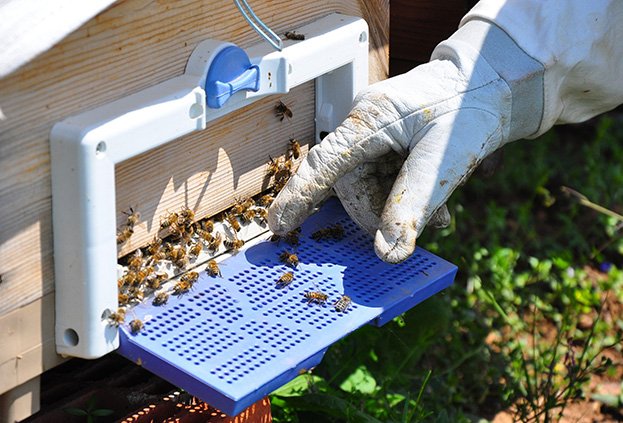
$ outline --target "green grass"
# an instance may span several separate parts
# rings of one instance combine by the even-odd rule
[[[427,301],[383,328],[364,327],[330,348],[321,365],[312,373],[300,376],[271,396],[275,422],[335,421],[370,422],[458,422],[492,418],[499,410],[509,410],[518,421],[555,421],[568,403],[587,395],[587,384],[592,374],[615,374],[614,365],[599,354],[607,346],[620,351],[623,317],[612,308],[623,301],[623,222],[580,205],[576,199],[562,194],[561,187],[566,186],[579,191],[595,203],[621,214],[623,208],[623,119],[613,112],[587,124],[557,128],[539,139],[518,142],[505,147],[503,166],[489,179],[476,174],[451,199],[448,205],[453,215],[451,227],[440,231],[427,230],[418,244],[460,266],[454,286]],[[610,266],[606,274],[598,269]]]

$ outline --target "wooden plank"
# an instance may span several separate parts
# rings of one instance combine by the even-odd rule
[[[54,294],[49,294],[25,306],[6,314],[0,318],[0,339],[2,339],[2,348],[0,348],[0,394],[8,391],[14,387],[22,384],[64,361],[55,351],[54,334]]]
[[[5,422],[18,422],[23,420],[40,411],[40,377],[38,376],[23,383],[0,396],[0,421]]]
[[[1,392],[26,381],[61,361],[54,351],[53,310],[53,264],[49,148],[49,133],[54,123],[81,111],[96,107],[181,74],[192,50],[204,38],[221,38],[245,47],[257,42],[258,38],[230,2],[211,2],[188,0],[172,3],[143,0],[128,0],[114,5],[81,27],[52,49],[0,82],[0,115],[7,117],[0,121],[0,237],[0,333],[4,336],[0,356]],[[142,240],[148,240],[147,230],[159,221],[159,214],[184,205],[196,207],[200,216],[223,208],[237,196],[250,195],[263,187],[264,163],[268,155],[282,151],[289,137],[296,136],[305,141],[311,139],[313,124],[313,88],[311,84],[292,91],[284,100],[291,105],[295,115],[291,121],[280,122],[271,115],[275,98],[266,99],[215,124],[203,134],[196,134],[181,140],[175,148],[165,147],[119,165],[117,171],[118,213],[130,206],[140,209],[146,221]],[[287,1],[258,1],[253,3],[256,12],[279,34],[332,12],[363,16],[365,11],[372,19],[371,41],[372,45],[371,81],[386,77],[387,66],[387,0],[376,2],[359,0]]]
[[[118,222],[123,223],[127,217],[122,213],[131,207],[141,213],[141,220],[129,241],[120,248],[119,256],[124,255],[149,241],[158,234],[160,221],[169,213],[187,207],[197,211],[195,217],[200,218],[213,215],[231,206],[233,198],[245,198],[269,188],[265,176],[267,163],[270,157],[276,158],[286,153],[290,138],[298,138],[306,150],[314,135],[314,83],[308,83],[294,89],[287,95],[279,98],[293,111],[293,119],[280,120],[274,113],[275,97],[265,98],[210,125],[207,130],[193,134],[129,160],[116,167],[116,179]]]

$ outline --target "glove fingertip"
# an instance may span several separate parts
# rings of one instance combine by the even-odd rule
[[[277,199],[271,206],[268,210],[268,215],[267,220],[268,226],[271,231],[276,234],[283,234],[287,232],[289,228],[285,219],[284,218],[284,206],[283,208]]]
[[[393,230],[389,231],[381,229],[377,230],[375,237],[375,252],[380,259],[388,263],[395,264],[402,262],[412,255],[416,246],[416,232],[412,229],[404,228],[398,229],[403,225],[396,221],[396,226],[399,231],[399,237]]]

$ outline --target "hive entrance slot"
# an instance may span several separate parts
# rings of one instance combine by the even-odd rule
[[[457,271],[455,266],[419,248],[411,258],[398,265],[389,265],[379,260],[373,251],[371,237],[353,223],[336,200],[331,200],[303,224],[298,247],[265,241],[245,249],[223,261],[221,267],[222,277],[211,277],[203,271],[193,289],[183,296],[172,297],[166,305],[157,307],[143,303],[133,309],[133,314],[146,321],[143,330],[133,335],[127,324],[122,326],[119,353],[229,414],[234,415],[295,377],[302,371],[318,364],[329,346],[352,331],[367,323],[381,325],[451,284]],[[313,241],[310,234],[335,223],[341,224],[345,233],[344,239]],[[300,262],[296,269],[281,262],[278,255],[286,249],[295,250]],[[304,294],[313,291],[323,292],[329,298],[322,304],[309,301]],[[352,302],[344,312],[338,311],[333,304],[344,295],[350,296]],[[284,272],[292,272],[295,279],[288,285],[279,289],[276,282]]]

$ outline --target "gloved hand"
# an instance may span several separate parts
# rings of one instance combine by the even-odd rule
[[[352,218],[374,235],[377,256],[388,262],[401,262],[413,252],[416,239],[432,216],[487,155],[510,141],[540,135],[557,123],[580,122],[623,103],[623,86],[617,81],[623,69],[623,43],[616,42],[623,36],[623,1],[576,2],[529,0],[481,0],[464,18],[458,31],[435,49],[430,63],[420,66],[408,73],[373,85],[358,96],[352,111],[342,125],[310,151],[297,172],[278,196],[269,211],[268,222],[273,232],[282,233],[301,224],[333,186]]]
[[[396,263],[404,260],[413,253],[417,238],[437,210],[447,217],[447,211],[441,208],[455,188],[463,183],[485,157],[507,142],[532,134],[537,130],[540,116],[529,115],[533,121],[526,125],[525,116],[518,116],[520,126],[512,124],[513,97],[510,84],[486,61],[482,54],[458,35],[438,47],[433,60],[405,74],[374,84],[359,95],[349,116],[337,129],[311,150],[295,174],[278,196],[269,211],[269,227],[278,234],[301,224],[333,186],[350,216],[375,237],[376,254],[386,262]],[[515,64],[526,72],[522,77],[536,73],[540,68],[537,63],[515,46],[523,65]],[[490,37],[493,30],[507,44],[515,44],[504,33],[479,21],[483,34]]]

